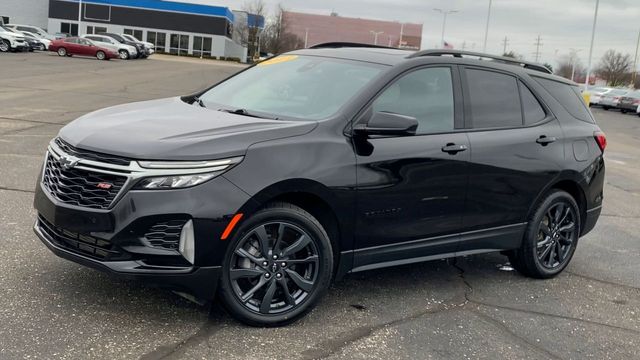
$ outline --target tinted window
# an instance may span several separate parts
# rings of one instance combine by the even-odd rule
[[[454,130],[454,101],[451,72],[449,68],[428,68],[411,72],[398,80],[384,91],[373,103],[373,112],[385,111],[415,117],[419,124],[417,132],[419,134],[449,131]]]
[[[519,82],[521,96],[524,119],[526,124],[533,124],[538,122],[544,119],[546,115],[544,110],[538,101],[530,90],[523,84]]]
[[[533,78],[540,83],[572,116],[580,120],[590,122],[595,122],[591,116],[579,90],[578,86],[573,86],[563,83],[537,77]]]
[[[522,115],[517,80],[512,76],[485,70],[466,69],[466,74],[469,91],[469,99],[471,107],[472,120],[474,128],[516,127],[517,126],[522,126]]]

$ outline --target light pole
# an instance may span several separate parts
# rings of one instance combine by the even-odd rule
[[[589,86],[589,81],[591,70],[592,58],[594,42],[595,34],[597,19],[599,4],[599,0],[596,0],[596,4],[593,22],[590,46],[588,59],[588,63],[585,82],[585,91],[587,91]]]
[[[378,32],[371,30],[370,29],[370,33],[374,35],[374,45],[377,45],[378,39],[378,35],[385,33],[382,31],[378,31]]]
[[[488,34],[490,19],[491,14],[492,0],[489,0],[489,3],[487,17],[486,23],[484,40],[483,47],[483,52],[486,52],[486,48],[487,44]]]
[[[308,42],[308,38],[309,28],[305,28],[305,33],[304,48],[307,48]]]
[[[78,31],[77,36],[79,36],[81,35],[82,19],[82,0],[79,0],[78,17]],[[72,30],[70,29],[69,29],[70,31]],[[73,35],[72,33],[71,35]]]
[[[443,14],[443,21],[442,30],[441,41],[441,45],[444,49],[444,39],[446,24],[447,15],[459,12],[456,10],[445,10],[437,8],[434,8],[433,10],[442,14]]]
[[[638,52],[640,45],[640,32],[639,32],[637,41],[635,54],[634,57],[633,67],[632,80],[632,85],[634,89],[635,87],[635,82],[637,75],[637,62]]]
[[[575,71],[576,64],[577,60],[577,53],[583,50],[581,49],[577,49],[570,48],[571,52],[570,54],[571,58],[572,68],[571,76],[571,80],[574,81]]]

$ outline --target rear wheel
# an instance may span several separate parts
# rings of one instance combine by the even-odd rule
[[[621,109],[621,113],[626,114],[627,112],[627,110],[625,109]]]
[[[523,241],[522,247],[509,253],[509,257],[512,264],[516,269],[525,275],[536,278],[550,278],[556,276],[566,268],[574,253],[577,245],[581,226],[580,222],[579,209],[576,202],[571,195],[564,191],[554,190],[540,203],[532,216],[529,220]]]
[[[106,58],[106,54],[102,51],[98,51],[96,54],[96,58],[99,60],[105,60]]]
[[[58,49],[57,52],[59,56],[67,56],[68,54],[67,55],[67,50],[64,48],[62,47]]]
[[[2,39],[0,39],[0,52],[9,52],[11,48],[10,45],[9,41]]]
[[[605,110],[609,110],[610,107],[605,105],[604,105],[601,107]]]
[[[254,326],[278,326],[290,323],[298,319],[311,310],[326,292],[330,283],[333,265],[333,256],[331,242],[321,224],[310,214],[297,206],[286,203],[276,203],[256,213],[243,224],[230,244],[224,261],[219,294],[223,303],[233,316],[244,323]]]

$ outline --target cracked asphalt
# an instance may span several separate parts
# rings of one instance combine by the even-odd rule
[[[498,270],[508,260],[498,254],[467,257],[353,274],[333,286],[328,295],[310,315],[289,327],[270,329],[249,328],[236,322],[217,306],[199,306],[170,293],[135,282],[125,282],[53,256],[31,231],[35,214],[32,208],[33,189],[46,145],[63,125],[86,112],[116,104],[186,94],[204,87],[239,70],[239,66],[226,63],[154,56],[151,60],[101,62],[93,59],[63,58],[47,54],[0,54],[0,231],[3,235],[0,250],[0,359],[350,359],[640,359],[640,157],[640,117],[593,109],[600,126],[608,135],[606,188],[603,213],[595,230],[580,240],[574,259],[565,272],[552,280],[527,279],[516,272]]]

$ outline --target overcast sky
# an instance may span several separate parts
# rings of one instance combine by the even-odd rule
[[[502,53],[504,36],[508,38],[507,51],[512,50],[530,60],[534,60],[535,42],[537,35],[541,36],[541,62],[554,63],[563,56],[569,54],[571,48],[580,49],[578,55],[582,63],[586,65],[596,0],[493,0],[487,50],[491,53]],[[264,0],[273,12],[279,2],[288,10],[328,14],[333,10],[342,16],[375,18],[385,20],[424,23],[422,48],[431,48],[439,45],[442,26],[442,15],[435,12],[433,8],[451,9],[460,11],[447,17],[445,40],[459,50],[465,42],[467,49],[482,50],[487,12],[489,0],[280,0]],[[597,63],[606,50],[613,49],[634,55],[640,23],[640,0],[601,0],[596,33],[593,62]],[[227,6],[233,9],[240,9],[247,0],[178,0],[180,1]]]

